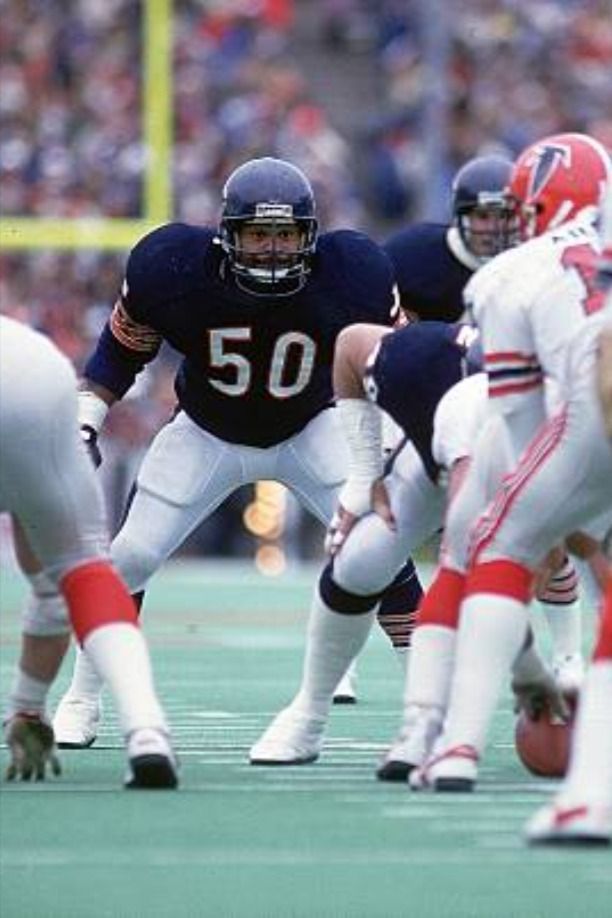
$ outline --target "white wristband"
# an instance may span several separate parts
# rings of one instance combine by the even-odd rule
[[[338,399],[337,406],[349,449],[349,463],[347,481],[341,492],[340,500],[344,508],[355,515],[362,515],[370,508],[371,484],[383,476],[384,460],[382,449],[382,414],[377,405],[364,399]]]
[[[93,392],[86,390],[82,390],[78,392],[78,420],[80,426],[88,426],[99,432],[105,420],[109,407],[105,401]]]

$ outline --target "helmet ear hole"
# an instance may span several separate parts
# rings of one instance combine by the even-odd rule
[[[307,280],[316,246],[318,228],[316,219],[314,194],[308,180],[301,170],[286,161],[267,157],[248,161],[230,175],[223,190],[223,203],[220,224],[220,237],[229,268],[239,286],[247,292],[257,296],[287,296],[300,290]],[[240,241],[240,229],[251,224],[261,227],[271,244],[263,244],[260,251],[245,251]],[[299,242],[292,248],[283,237],[283,232],[289,226],[300,229]]]

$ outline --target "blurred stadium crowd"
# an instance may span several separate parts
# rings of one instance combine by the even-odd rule
[[[422,51],[424,1],[393,0],[174,0],[174,217],[189,222],[216,222],[222,180],[234,166],[250,157],[272,153],[300,164],[313,181],[323,226],[360,226],[379,238],[403,222],[424,217],[420,192],[426,173],[423,115],[430,76]],[[143,189],[141,0],[0,0],[0,205],[2,217],[137,217],[142,213]],[[538,136],[566,129],[585,130],[612,149],[612,23],[609,0],[455,0],[448,4],[448,150],[445,167],[447,181],[467,157],[495,150],[513,154]],[[48,332],[79,368],[91,349],[118,291],[125,254],[94,251],[74,252],[3,252],[0,263],[0,308]],[[116,517],[140,451],[171,411],[173,358],[169,353],[145,374],[137,392],[111,412],[106,448],[117,501]],[[357,100],[348,133],[334,108],[335,61],[351,61],[371,75],[374,105],[362,109]],[[305,9],[317,24],[308,60],[327,68],[328,94],[315,93],[304,64],[301,26]],[[218,516],[215,526],[196,546],[198,550],[244,551],[246,546]]]

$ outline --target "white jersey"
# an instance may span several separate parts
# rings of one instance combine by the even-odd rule
[[[448,470],[460,459],[472,455],[476,437],[485,424],[489,411],[487,394],[488,388],[487,376],[484,372],[471,375],[457,383],[448,390],[439,402],[434,417],[434,430],[432,442],[432,451],[435,461]]]
[[[466,287],[465,298],[481,331],[492,408],[507,416],[522,416],[522,428],[518,434],[521,448],[545,416],[543,379],[548,376],[560,381],[567,342],[591,312],[601,306],[601,295],[594,290],[594,255],[599,249],[598,237],[590,223],[575,221],[500,255],[475,274]]]
[[[488,396],[488,378],[486,373],[482,372],[467,377],[457,383],[447,391],[438,404],[434,418],[434,430],[432,442],[432,452],[437,463],[449,470],[457,460],[472,455],[478,437],[493,414]],[[545,398],[547,413],[549,416],[559,405],[559,389],[552,379],[546,379]]]

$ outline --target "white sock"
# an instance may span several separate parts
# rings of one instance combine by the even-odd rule
[[[547,622],[551,638],[553,658],[581,655],[582,641],[582,618],[580,602],[578,600],[566,605],[543,602],[539,602]]]
[[[311,715],[324,717],[328,714],[335,688],[353,659],[358,655],[365,643],[375,618],[375,611],[351,615],[333,612],[322,600],[317,589],[312,603],[308,627],[302,683],[294,703],[307,710]]]
[[[75,657],[72,678],[67,694],[80,699],[91,700],[97,700],[101,694],[104,683],[97,671],[94,665],[86,653],[77,645],[75,649]]]
[[[406,675],[408,668],[410,658],[411,654],[411,647],[394,648],[395,653],[401,669],[402,674]]]
[[[455,668],[450,690],[450,706],[444,728],[444,748],[461,745],[472,745],[479,753],[483,751],[490,722],[495,711],[502,687],[525,640],[528,619],[525,605],[512,598],[489,594],[476,594],[468,597],[462,604]]]
[[[33,677],[24,672],[21,668],[17,667],[7,702],[4,718],[5,722],[19,712],[35,713],[45,717],[46,700],[51,683],[44,682]]]
[[[147,646],[139,629],[128,623],[111,623],[93,630],[86,638],[84,645],[95,666],[112,693],[122,731],[126,735],[136,729],[143,727],[159,728],[168,731],[166,720],[155,691]]]
[[[559,797],[578,802],[590,802],[605,806],[612,807],[612,659],[595,661],[590,665],[581,692],[576,722],[574,730],[569,770],[560,790]]]
[[[438,708],[443,712],[447,706],[454,662],[457,631],[445,626],[428,624],[417,627],[413,633],[410,663],[407,671],[404,695],[404,705],[405,709],[412,705]]]

